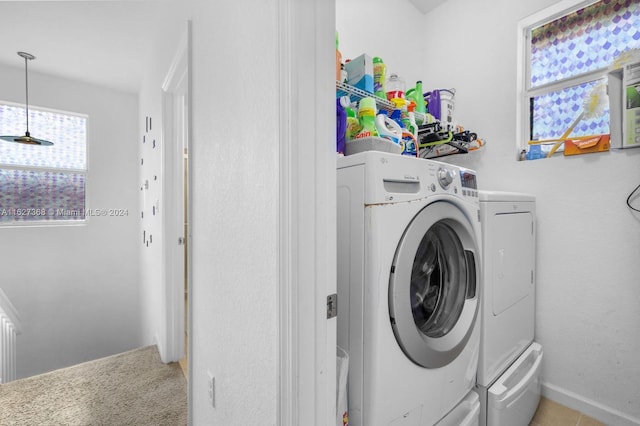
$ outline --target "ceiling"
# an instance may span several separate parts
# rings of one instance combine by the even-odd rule
[[[441,4],[447,0],[409,0],[414,6],[424,14],[429,12],[437,7]]]
[[[139,65],[146,59],[153,40],[162,28],[158,25],[162,0],[117,1],[112,0],[82,1],[0,1],[0,14],[2,21],[0,28],[0,64],[24,68],[24,60],[15,53],[21,50],[33,54],[37,58],[29,63],[29,72],[39,72],[100,85],[134,93],[138,91],[142,74]]]
[[[138,91],[142,76],[140,64],[147,60],[152,41],[163,28],[159,25],[163,15],[162,5],[181,0],[52,0],[46,1],[20,0],[12,1],[0,0],[0,14],[2,21],[0,28],[0,64],[22,68],[25,62],[15,52],[23,51],[33,54],[37,58],[29,63],[29,72],[38,72],[113,88],[134,93]],[[417,8],[425,14],[447,0],[409,0]]]

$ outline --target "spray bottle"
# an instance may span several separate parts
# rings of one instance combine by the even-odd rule
[[[418,132],[418,126],[416,120],[414,110],[416,109],[416,105],[412,100],[407,107],[408,113],[408,123],[407,127],[410,133],[412,133],[415,139],[417,140]]]

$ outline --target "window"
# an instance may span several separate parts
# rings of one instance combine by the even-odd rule
[[[607,71],[622,52],[640,47],[640,0],[603,0],[596,2],[573,1],[574,7],[567,11],[567,4],[572,2],[566,0],[520,23],[520,33],[524,41],[524,70],[520,74],[524,80],[521,91],[523,97],[519,104],[521,117],[520,126],[524,144],[531,140],[551,140],[559,138],[577,121],[577,126],[571,131],[570,136],[582,136],[609,133],[609,116],[608,105],[577,120],[583,109],[583,105],[599,91],[603,91]],[[548,151],[554,144],[542,144],[542,151]]]
[[[29,129],[32,136],[54,142],[54,146],[38,146],[21,144],[0,140],[0,225],[9,225],[78,223],[85,220],[85,210],[87,163],[87,116],[78,114],[29,107]],[[24,107],[6,102],[0,102],[0,135],[24,135],[26,126]]]

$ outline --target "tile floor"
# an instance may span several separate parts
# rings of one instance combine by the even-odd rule
[[[539,405],[534,417],[529,426],[607,426],[601,422],[560,404],[546,398],[542,397]]]

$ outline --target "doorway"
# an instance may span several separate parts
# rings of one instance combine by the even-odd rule
[[[188,24],[166,76],[162,88],[164,145],[163,146],[163,193],[165,208],[163,219],[164,239],[164,269],[166,320],[167,362],[178,362],[188,379],[188,363],[190,303],[190,261],[189,255],[190,235],[189,157],[190,111],[189,54],[190,25]]]

